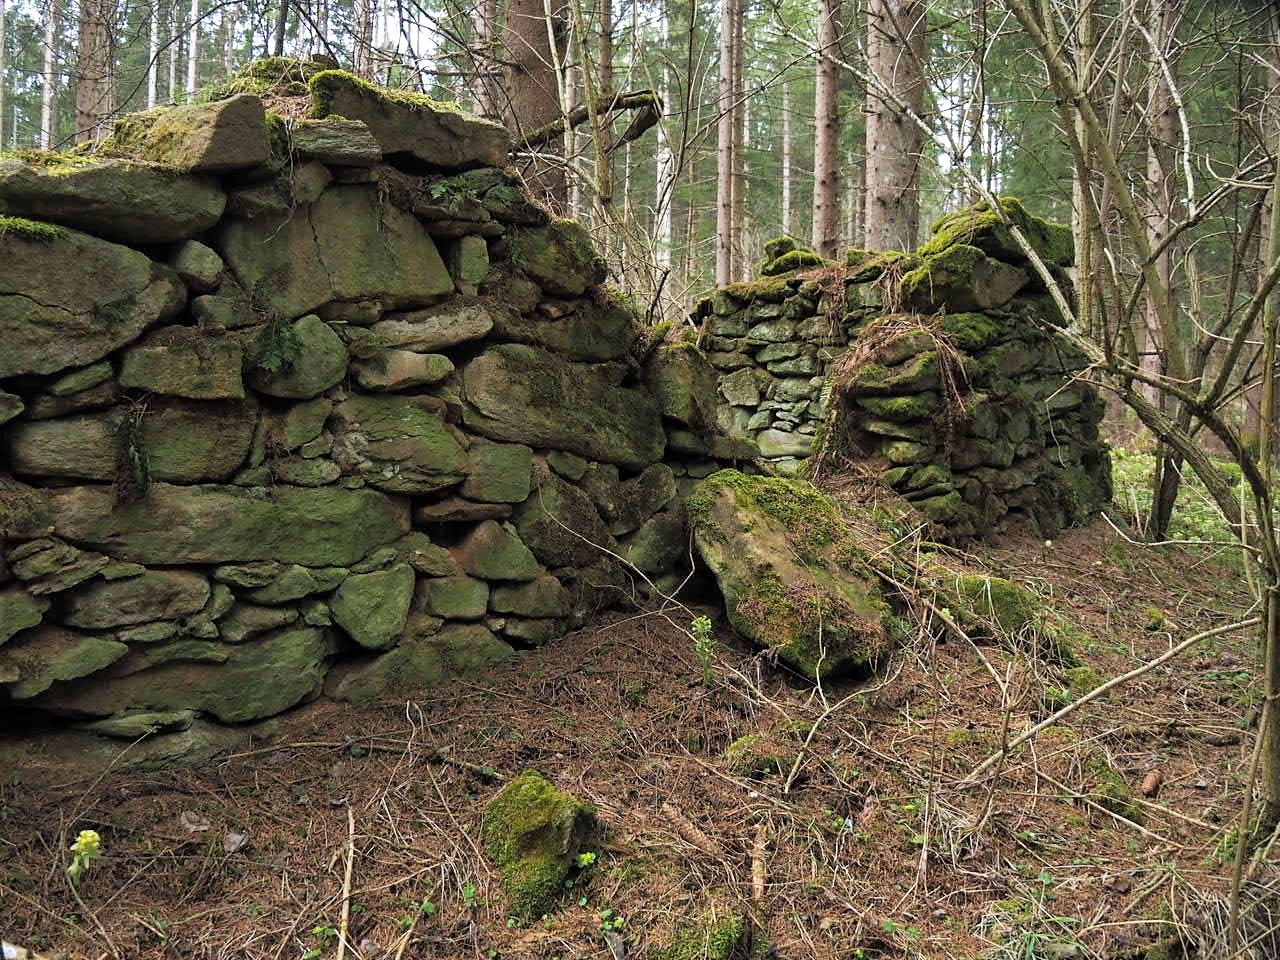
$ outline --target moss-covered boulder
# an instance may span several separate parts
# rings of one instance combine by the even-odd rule
[[[465,478],[468,464],[463,435],[441,418],[439,408],[427,397],[388,395],[375,396],[355,394],[335,407],[334,414],[338,427],[332,455],[346,473],[363,478],[374,487],[391,493],[412,494],[429,493],[455,485]]]
[[[453,552],[456,560],[468,574],[488,580],[526,581],[534,579],[542,572],[533,554],[517,535],[493,520],[485,520],[474,528]]]
[[[529,314],[518,312],[515,308],[494,312],[495,334],[502,339],[539,346],[572,360],[595,362],[620,360],[626,357],[636,341],[638,324],[632,309],[614,299],[603,303],[581,300],[575,303],[549,302],[542,305],[536,313]]]
[[[185,290],[172,270],[131,249],[74,231],[37,223],[0,217],[0,260],[6,267],[0,274],[0,342],[0,379],[29,373],[48,374],[93,363],[137,338],[147,328],[178,313],[185,304]]]
[[[330,599],[329,605],[334,621],[364,648],[375,650],[385,649],[393,645],[405,626],[413,596],[415,578],[413,569],[407,564],[397,564],[385,570],[347,576]]]
[[[34,154],[28,159],[16,158],[0,159],[0,212],[53,222],[85,230],[107,239],[132,244],[171,243],[199,235],[214,225],[224,212],[227,197],[215,181],[129,160],[88,158],[59,154]]]
[[[36,626],[42,622],[44,613],[50,608],[50,601],[42,597],[36,597],[20,587],[10,587],[0,591],[0,644],[4,643],[20,632]]]
[[[877,659],[888,647],[887,608],[875,575],[843,525],[833,501],[802,481],[748,475],[725,469],[703,480],[686,501],[698,555],[715,577],[724,596],[728,618],[738,634],[773,651],[781,661],[809,678],[821,679],[862,668]]]
[[[100,146],[100,151],[109,156],[125,156],[188,172],[219,174],[260,166],[270,158],[271,148],[266,117],[261,99],[251,94],[241,94],[230,98],[208,103],[164,107],[127,116],[116,122],[111,137]]]
[[[153,331],[125,351],[119,379],[121,386],[151,393],[195,399],[242,399],[245,395],[242,375],[243,353],[240,343],[229,337],[208,334],[196,328],[176,325]]]
[[[254,389],[269,396],[291,399],[311,399],[340,382],[347,373],[349,357],[347,347],[329,325],[312,313],[288,323],[278,321],[262,328],[250,346],[247,359],[247,379]]]
[[[373,185],[341,185],[328,188],[314,203],[279,215],[247,220],[229,219],[219,228],[216,245],[239,282],[253,293],[258,305],[284,318],[296,318],[330,301],[381,300],[387,308],[420,307],[453,290],[453,283],[430,236],[416,218],[382,199]]]
[[[322,119],[303,118],[293,121],[288,128],[289,139],[292,147],[303,159],[317,161],[326,165],[362,167],[372,166],[382,160],[382,148],[365,122],[337,116],[330,116]]]
[[[932,225],[930,239],[916,251],[919,256],[928,257],[957,244],[971,245],[993,257],[1011,264],[1021,264],[1028,260],[1009,228],[1009,224],[1016,225],[1046,264],[1053,266],[1068,266],[1074,261],[1074,242],[1070,227],[1049,222],[1028,213],[1020,201],[1010,196],[999,200],[1003,216],[984,202],[942,218]]]
[[[516,507],[513,519],[521,538],[540,562],[548,567],[586,567],[600,560],[604,554],[598,547],[616,551],[616,543],[591,500],[585,492],[554,475],[541,477],[537,487],[526,501]]]
[[[205,577],[194,572],[178,570],[154,570],[124,579],[92,582],[67,593],[61,599],[60,620],[68,626],[85,629],[104,629],[162,620],[175,620],[200,612],[211,597],[209,582]]]
[[[119,505],[109,486],[82,486],[57,489],[48,496],[48,514],[60,537],[127,561],[158,565],[221,563],[270,560],[319,567],[350,566],[374,549],[397,539],[409,531],[409,504],[373,490],[357,489],[275,487],[269,491],[214,485],[178,486],[154,482],[145,501]]]
[[[692,344],[679,343],[660,346],[647,361],[643,376],[646,385],[658,399],[663,416],[696,431],[710,429],[716,423],[716,411],[718,376],[702,351]]]
[[[590,838],[594,825],[594,811],[590,806],[560,791],[539,772],[527,770],[504,787],[486,806],[481,827],[481,837],[487,854],[501,870],[503,886],[509,898],[510,914],[518,920],[527,922],[553,910],[578,855]]]
[[[653,960],[730,960],[739,954],[739,948],[748,935],[750,927],[743,913],[724,904],[716,904],[695,919],[676,924],[669,937],[649,953]]]
[[[379,342],[387,346],[425,353],[433,353],[484,337],[493,329],[494,321],[486,306],[480,303],[458,298],[438,306],[416,311],[391,314],[372,325],[372,332]]]
[[[475,501],[497,503],[522,503],[529,496],[533,463],[532,448],[519,444],[505,444],[473,442],[469,452],[468,475],[461,489],[463,496]]]
[[[603,282],[607,274],[605,263],[596,253],[589,234],[578,221],[559,219],[544,227],[523,229],[517,232],[512,243],[512,262],[547,292],[556,296],[581,296],[587,289]]]
[[[939,310],[962,312],[997,308],[1005,305],[1030,281],[1031,276],[1026,269],[994,259],[975,246],[961,243],[955,243],[923,258],[922,265],[901,277],[899,289],[904,303],[921,313],[933,313]]]
[[[597,366],[570,363],[538,348],[514,344],[492,346],[463,368],[464,423],[474,431],[492,439],[522,443],[570,452],[636,470],[662,458],[664,443],[659,404],[648,392],[617,385],[616,379]]]
[[[377,87],[343,71],[330,70],[318,73],[309,80],[312,101],[311,116],[317,118],[336,116],[364,122],[385,154],[406,154],[433,166],[453,169],[505,166],[511,137],[502,125],[462,112],[456,105],[439,102],[421,95]]]

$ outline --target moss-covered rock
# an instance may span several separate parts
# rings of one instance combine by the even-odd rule
[[[527,922],[553,910],[578,855],[589,839],[594,826],[594,812],[591,807],[556,789],[552,783],[536,771],[528,770],[505,786],[486,806],[481,827],[481,836],[486,852],[502,872],[502,882],[509,899],[511,915],[518,920]]]
[[[492,612],[530,618],[557,618],[569,614],[569,598],[557,578],[549,575],[544,575],[523,584],[498,586],[494,588],[490,602]]]
[[[185,304],[185,290],[173,271],[134,250],[71,230],[59,230],[51,237],[33,238],[19,231],[0,231],[0,259],[7,267],[0,275],[0,338],[6,346],[0,354],[0,379],[28,373],[47,374],[91,364],[136,339],[147,328],[178,313]]]
[[[118,506],[111,488],[102,485],[59,488],[48,496],[48,516],[62,537],[121,559],[156,565],[209,564],[269,560],[315,566],[349,566],[377,547],[395,540],[409,531],[408,504],[372,490],[278,487],[268,492],[216,485],[177,486],[154,482],[145,501]]]
[[[664,444],[659,403],[647,392],[617,385],[616,380],[600,367],[570,363],[536,348],[514,344],[493,345],[463,368],[464,423],[471,429],[490,439],[523,443],[566,451],[636,470],[661,459]]]
[[[261,99],[251,94],[240,95],[210,103],[165,107],[127,116],[116,122],[111,137],[98,147],[105,156],[125,156],[188,172],[219,174],[258,166],[270,159],[271,147],[266,117]]]
[[[0,158],[0,210],[23,217],[45,220],[85,230],[107,239],[132,244],[170,243],[196,236],[211,228],[223,214],[227,197],[216,182],[143,163],[116,159],[94,159],[49,153],[32,158]],[[11,226],[4,234],[22,232]]]
[[[330,599],[329,606],[334,621],[364,648],[375,650],[385,649],[393,645],[405,626],[414,592],[415,573],[408,564],[398,564],[385,570],[347,576]]]
[[[468,576],[450,576],[426,580],[422,585],[422,593],[427,611],[441,618],[455,620],[478,620],[483,618],[488,609],[491,588],[485,581]]]
[[[833,501],[802,481],[753,476],[726,469],[703,480],[686,501],[698,554],[716,578],[724,597],[729,620],[739,634],[773,651],[784,663],[810,678],[820,679],[861,668],[878,658],[888,646],[887,609],[876,578],[842,524]]]
[[[296,318],[330,301],[381,300],[389,309],[423,306],[453,291],[453,283],[431,238],[415,217],[382,200],[375,187],[364,185],[331,186],[314,203],[276,216],[264,216],[253,220],[227,219],[217,232],[217,246],[238,281],[253,294],[259,306],[286,319]]]
[[[577,221],[559,219],[542,228],[526,228],[517,232],[512,242],[512,263],[551,294],[557,296],[581,296],[587,289],[603,282],[606,276],[606,264],[596,253],[589,234]]]
[[[153,621],[178,619],[197,613],[203,609],[210,597],[209,581],[203,576],[193,572],[177,570],[152,570],[138,576],[112,581],[95,581],[69,592],[62,597],[60,619],[68,626],[86,629],[103,629]]]
[[[108,638],[86,635],[52,626],[45,626],[27,632],[0,651],[0,674],[16,674],[16,679],[5,688],[10,696],[17,700],[26,700],[45,692],[56,682],[78,679],[98,672],[125,656],[129,648],[124,644]]]
[[[740,912],[725,908],[709,911],[695,921],[677,924],[668,942],[655,948],[651,955],[656,960],[733,960],[749,929],[745,916]]]
[[[124,355],[119,379],[123,387],[159,394],[197,399],[241,399],[245,396],[242,376],[243,352],[240,343],[230,337],[207,334],[197,328],[175,325],[156,330],[128,348]]]
[[[365,167],[374,165],[382,159],[382,148],[365,123],[338,116],[331,116],[321,119],[301,118],[289,124],[288,132],[291,146],[302,158],[333,166]]]
[[[779,276],[795,272],[799,270],[819,268],[832,265],[833,262],[811,251],[802,249],[793,249],[765,263],[761,270],[762,276],[767,277]]]
[[[493,520],[486,520],[475,527],[453,552],[456,559],[467,573],[485,580],[529,581],[535,578],[542,572],[534,555],[519,537]]]
[[[701,350],[691,344],[679,343],[659,346],[649,357],[643,374],[644,382],[658,398],[662,415],[693,430],[707,430],[716,423],[717,373]]]
[[[533,465],[532,448],[519,444],[504,444],[473,442],[469,451],[468,475],[461,489],[462,495],[470,499],[483,502],[508,503],[522,503],[529,495]]]
[[[1041,258],[1049,265],[1068,266],[1074,261],[1074,242],[1070,227],[1049,222],[1029,214],[1017,198],[1005,197],[999,199],[1004,218],[983,201],[968,209],[943,217],[932,226],[930,239],[916,251],[918,255],[927,257],[956,244],[964,244],[976,247],[991,256],[1012,264],[1023,264],[1028,259],[1005,223],[1006,219],[1019,228]]]
[[[392,314],[374,324],[371,329],[378,341],[388,347],[399,348],[425,353],[433,353],[485,337],[493,328],[495,321],[484,304],[463,298],[455,298],[444,304],[426,309]]]
[[[463,435],[441,418],[439,406],[428,397],[389,395],[370,396],[355,394],[335,407],[334,414],[338,427],[332,456],[346,473],[363,478],[374,487],[392,493],[422,494],[444,489],[463,481],[468,464]]]
[[[933,313],[940,310],[960,312],[998,308],[1008,303],[1032,278],[1024,268],[1005,263],[988,256],[978,248],[967,244],[955,243],[924,257],[922,265],[901,277],[899,291],[904,303],[921,313]]]
[[[463,112],[454,105],[440,102],[418,94],[377,87],[351,74],[336,70],[326,70],[313,75],[309,81],[312,102],[311,116],[317,118],[337,116],[365,123],[385,154],[409,154],[419,161],[444,168],[501,167],[505,165],[511,137],[501,125]]]
[[[20,632],[39,625],[43,619],[43,614],[50,608],[50,601],[46,598],[34,596],[20,587],[10,587],[0,591],[0,644],[4,643]]]
[[[565,567],[587,567],[599,560],[603,553],[597,546],[616,551],[616,544],[592,502],[585,492],[553,475],[543,477],[529,498],[515,509],[513,519],[521,538],[540,562],[550,568]]]

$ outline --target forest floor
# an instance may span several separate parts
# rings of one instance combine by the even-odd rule
[[[1074,712],[970,784],[964,779],[1009,736],[1053,712],[1052,679],[1030,658],[999,644],[973,646],[920,619],[914,637],[867,678],[817,689],[786,674],[717,625],[718,651],[707,683],[686,629],[695,610],[649,608],[613,617],[470,679],[425,691],[420,700],[380,710],[319,701],[284,717],[273,740],[197,768],[77,780],[72,769],[61,787],[26,788],[23,769],[3,771],[0,801],[0,934],[30,949],[75,958],[333,958],[344,900],[349,903],[351,958],[563,958],[652,956],[678,925],[740,911],[754,918],[780,959],[1140,957],[1149,945],[1180,933],[1204,944],[1226,926],[1236,823],[1258,713],[1254,639],[1248,632],[1215,637]],[[1034,590],[1070,629],[1076,650],[1102,678],[1117,676],[1167,651],[1176,641],[1240,617],[1250,601],[1242,578],[1227,555],[1136,545],[1101,520],[1053,541],[1015,539],[958,557],[972,568],[1007,574]],[[598,810],[597,859],[565,894],[561,910],[527,927],[509,922],[499,876],[478,845],[481,812],[502,781],[532,767]],[[1280,853],[1273,848],[1245,886],[1247,956],[1274,957]],[[73,891],[63,874],[68,843],[86,827],[101,832],[105,852]],[[729,743],[752,733],[781,763],[754,775],[723,757]]]

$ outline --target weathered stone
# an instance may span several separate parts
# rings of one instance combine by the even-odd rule
[[[0,426],[18,417],[25,409],[25,405],[21,397],[4,391],[0,391]]]
[[[758,351],[755,356],[755,363],[760,364],[766,364],[780,360],[792,358],[800,354],[802,347],[800,343],[792,342],[784,342],[782,343],[769,343]]]
[[[807,435],[774,429],[768,429],[757,434],[756,439],[761,455],[765,457],[809,457],[812,452],[812,438]]]
[[[637,476],[623,482],[619,486],[614,508],[603,513],[609,522],[610,533],[616,536],[628,533],[640,527],[642,523],[668,503],[677,494],[674,475],[670,467],[661,463],[649,466]]]
[[[257,588],[264,587],[276,581],[286,569],[284,565],[273,561],[260,561],[251,563],[222,565],[215,568],[212,575],[216,582],[243,588]]]
[[[532,449],[518,444],[500,444],[474,442],[469,451],[468,475],[461,488],[463,497],[482,502],[507,503],[522,503],[529,495],[533,460]]]
[[[771,373],[779,376],[810,375],[817,373],[821,368],[816,358],[811,356],[799,356],[790,359],[771,362],[766,365],[767,370]]]
[[[179,400],[160,400],[149,405],[134,435],[138,448],[144,452],[152,479],[184,483],[229,479],[244,461],[252,441],[255,419],[253,406],[230,402],[201,403]],[[8,433],[8,453],[13,470],[20,474],[100,480],[113,480],[120,466],[119,431],[122,423],[131,416],[130,411],[115,409],[104,412],[16,424]]]
[[[463,369],[464,423],[473,430],[492,439],[522,442],[571,452],[637,470],[661,458],[664,444],[660,410],[654,398],[641,391],[618,386],[594,367],[568,363],[536,348],[505,343],[488,349]]]
[[[520,538],[491,519],[479,524],[454,551],[455,558],[467,573],[488,580],[508,580],[519,581],[532,580],[542,572],[533,554]]]
[[[466,576],[454,576],[426,580],[422,586],[426,608],[430,612],[445,619],[476,620],[483,618],[487,610],[490,593],[489,585],[485,581]]]
[[[261,322],[249,297],[237,283],[229,281],[221,284],[215,293],[198,296],[191,300],[191,314],[197,326],[207,330],[222,329],[233,330],[255,325]]]
[[[295,450],[319,437],[333,408],[333,402],[325,397],[317,397],[310,400],[291,404],[283,414],[273,418],[268,431],[268,443],[273,444],[287,451]]]
[[[261,307],[287,318],[300,316],[327,302],[379,299],[389,308],[422,306],[453,290],[453,284],[431,238],[415,218],[391,204],[380,202],[374,186],[332,186],[316,202],[283,215],[250,221],[230,220],[221,227],[217,238],[224,257],[243,287],[252,290]]]
[[[382,149],[367,125],[359,120],[350,120],[340,116],[331,116],[321,119],[305,118],[294,120],[289,127],[290,146],[302,157],[329,165],[365,167],[374,165],[382,159]]]
[[[357,381],[362,388],[375,392],[398,392],[436,383],[447,378],[454,370],[454,364],[445,356],[438,354],[426,354],[405,350],[385,350],[365,361],[358,362],[352,366]]]
[[[352,574],[345,579],[330,599],[329,605],[334,621],[340,626],[360,645],[369,649],[385,649],[393,645],[404,628],[413,596],[414,584],[414,570],[407,564],[398,564],[388,569],[366,574]]]
[[[489,271],[490,265],[487,244],[482,236],[463,236],[449,248],[449,268],[455,282],[476,284],[484,280]]]
[[[724,377],[720,380],[720,390],[728,403],[735,406],[754,407],[760,403],[761,395],[755,371],[751,369],[743,368]]]
[[[715,421],[717,374],[702,351],[689,344],[674,344],[659,347],[650,358],[644,372],[644,382],[658,398],[663,416],[696,430],[709,428]]]
[[[372,330],[378,340],[388,346],[423,352],[435,352],[486,336],[493,327],[493,318],[482,304],[463,301],[452,301],[439,307],[391,315],[373,325]]]
[[[319,694],[335,644],[331,633],[321,629],[294,626],[234,647],[228,661],[221,663],[172,662],[123,677],[107,679],[95,677],[63,684],[36,700],[38,708],[80,716],[106,716],[134,710],[197,710],[208,713],[225,723],[241,723],[274,715]]]
[[[334,417],[342,423],[336,432],[332,455],[346,473],[361,477],[374,486],[387,492],[422,494],[444,489],[465,479],[468,457],[461,443],[465,438],[437,415],[431,398],[400,396],[354,396],[335,407]]]
[[[349,571],[344,567],[310,568],[294,564],[287,566],[270,582],[247,593],[246,598],[254,603],[267,604],[287,603],[317,593],[326,593],[338,587],[347,577]]]
[[[170,260],[170,265],[189,289],[199,293],[207,293],[217,289],[224,267],[221,257],[210,248],[194,240],[189,240],[181,245]]]
[[[155,482],[144,502],[116,505],[112,489],[102,486],[65,487],[49,493],[49,512],[60,536],[119,558],[147,564],[226,563],[265,560],[320,566],[350,566],[376,547],[394,540],[409,530],[408,504],[371,490],[281,488],[260,492],[215,485],[176,486]]]
[[[368,703],[408,693],[419,694],[422,688],[442,682],[449,677],[473,674],[493,664],[514,656],[512,648],[499,640],[486,628],[478,624],[453,624],[433,633],[419,634],[405,640],[394,649],[376,658],[340,664],[331,672],[326,687],[327,694],[335,699],[359,703]]]
[[[551,474],[543,478],[530,498],[515,508],[514,521],[521,538],[539,561],[549,568],[566,567],[587,567],[601,558],[601,552],[596,545],[616,551],[616,543],[586,493]]]
[[[98,582],[77,588],[63,597],[60,618],[68,626],[89,629],[104,629],[160,620],[172,620],[197,613],[203,609],[210,597],[210,585],[205,577],[189,571],[150,570],[140,576],[108,582]]]
[[[569,599],[558,579],[549,575],[542,575],[524,584],[499,586],[494,588],[489,607],[495,612],[531,618],[552,618],[565,616],[569,611]]]
[[[588,468],[588,460],[573,454],[561,451],[551,451],[546,456],[546,462],[557,474],[571,481],[578,481],[583,477]]]
[[[113,561],[103,555],[79,550],[59,540],[43,539],[29,541],[9,553],[10,571],[14,577],[24,582],[26,589],[35,596],[42,596],[67,590],[106,571]]]
[[[112,136],[101,148],[108,154],[123,155],[186,171],[206,173],[222,173],[259,166],[269,160],[271,149],[264,108],[258,96],[243,94],[207,103],[166,107],[124,117],[116,123]]]
[[[619,360],[627,357],[635,341],[639,328],[636,318],[630,309],[616,302],[600,304],[583,299],[555,317],[521,314],[513,309],[495,312],[495,334],[498,338],[539,346],[572,360],[597,361]]]
[[[270,461],[269,466],[272,478],[277,482],[303,487],[322,487],[337,481],[342,475],[342,469],[331,460],[321,459],[306,459],[299,457],[286,457]]]
[[[0,650],[0,672],[17,672],[18,680],[7,685],[8,694],[16,700],[26,700],[45,692],[56,682],[76,679],[94,674],[115,662],[128,653],[129,647],[116,641],[77,633],[51,626],[45,626],[26,633],[16,641]]]
[[[533,200],[520,177],[502,164],[468,171],[436,181],[431,187],[432,197],[454,195],[473,199],[494,218],[502,223],[535,226],[545,225],[551,219],[546,208]]]
[[[603,282],[607,274],[604,261],[596,255],[590,236],[577,221],[561,219],[541,228],[528,228],[517,231],[512,242],[512,262],[546,291],[555,296],[580,296],[589,288]]]
[[[239,644],[255,636],[295,623],[299,615],[296,609],[267,606],[261,606],[244,603],[237,603],[219,622],[218,628],[221,638],[228,643]]]
[[[594,809],[559,790],[537,771],[528,770],[507,784],[489,803],[485,809],[481,826],[481,836],[486,852],[502,871],[502,882],[509,899],[509,911],[518,921],[530,921],[553,911],[580,851],[584,849],[594,827]]]
[[[313,117],[337,116],[364,122],[385,154],[409,154],[418,160],[441,168],[504,167],[511,137],[502,125],[465,113],[453,106],[414,94],[381,90],[348,73],[332,70],[319,73],[310,79]]]
[[[564,621],[559,619],[549,619],[545,618],[533,619],[509,617],[504,620],[502,631],[504,636],[524,647],[539,647],[563,635],[565,631]]]
[[[135,741],[155,734],[181,732],[190,729],[196,716],[194,711],[188,710],[171,711],[137,711],[83,724],[80,728],[95,735],[127,741]]]
[[[964,243],[957,243],[924,258],[924,264],[903,276],[899,287],[906,304],[923,313],[932,313],[941,308],[958,313],[999,307],[1009,302],[1030,280],[1030,275],[1024,268],[1010,265],[989,257],[978,248]]]
[[[414,523],[421,524],[467,522],[504,519],[512,514],[511,504],[499,503],[478,503],[458,497],[452,497],[421,506],[414,510]]]
[[[181,326],[170,326],[152,332],[125,352],[119,380],[122,386],[154,393],[197,399],[241,399],[245,396],[242,374],[243,355],[241,346],[235,339],[208,335],[196,328]]]
[[[656,514],[648,520],[631,536],[622,542],[621,556],[645,575],[655,576],[672,571],[688,558],[690,546],[683,514],[673,511]]]
[[[751,327],[746,334],[746,339],[750,341],[773,343],[792,341],[796,335],[796,326],[794,322],[786,320],[767,320]]]
[[[110,380],[114,374],[113,364],[108,359],[62,375],[47,386],[47,393],[54,397],[64,397],[74,395],[94,388]]]
[[[698,554],[714,575],[724,596],[728,618],[738,634],[773,650],[783,662],[811,678],[820,679],[859,668],[876,659],[888,646],[887,618],[889,613],[875,576],[840,521],[833,501],[801,481],[749,476],[733,471],[722,471],[704,480],[687,501]]]
[[[273,335],[270,326],[259,334],[249,352],[248,382],[256,390],[271,396],[293,399],[308,399],[317,396],[345,378],[349,358],[346,346],[331,327],[313,313],[292,322],[284,331]],[[285,339],[290,346],[283,348],[275,341]]]
[[[185,290],[174,272],[133,250],[74,231],[49,228],[50,234],[32,234],[15,230],[0,232],[0,260],[6,267],[0,274],[0,339],[6,347],[0,354],[0,379],[27,373],[48,374],[93,363],[136,338],[148,327],[177,313],[185,303]]]
[[[91,232],[106,239],[133,244],[174,243],[198,235],[212,227],[223,214],[227,198],[215,181],[186,175],[149,164],[129,161],[80,158],[66,155],[52,155],[48,163],[0,158],[0,209],[9,214],[51,221]]]
[[[22,588],[9,588],[0,591],[0,644],[4,644],[19,632],[36,626],[42,622],[44,612],[48,610],[50,603],[47,599],[35,597]]]

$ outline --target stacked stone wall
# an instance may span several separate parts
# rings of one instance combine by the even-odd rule
[[[501,166],[508,146],[503,128],[420,98],[391,97],[345,74],[296,68],[307,80],[277,117],[253,93],[126,119],[108,142],[76,155],[33,154],[0,158],[0,716],[55,715],[115,738],[260,720],[322,694],[358,702],[410,692],[547,642],[633,588],[611,551],[661,583],[687,561],[689,541],[679,503],[695,480],[756,451],[715,431],[715,372],[689,344],[647,345],[634,315],[603,288],[604,268],[578,224],[552,220]]]
[[[911,255],[850,251],[847,263],[814,262],[813,254],[784,248],[764,267],[765,279],[721,288],[694,308],[710,361],[720,373],[718,422],[731,433],[753,439],[779,469],[796,470],[804,459],[818,453],[826,470],[839,470],[850,461],[878,467],[883,480],[948,537],[991,536],[1020,521],[1045,535],[1085,520],[1111,499],[1109,456],[1098,432],[1104,406],[1096,390],[1080,377],[1088,359],[1055,332],[1062,319],[1058,309],[1007,225],[1016,224],[1069,297],[1070,231],[1028,215],[1017,201],[1005,200],[1002,217],[981,205],[939,221],[930,240]]]

